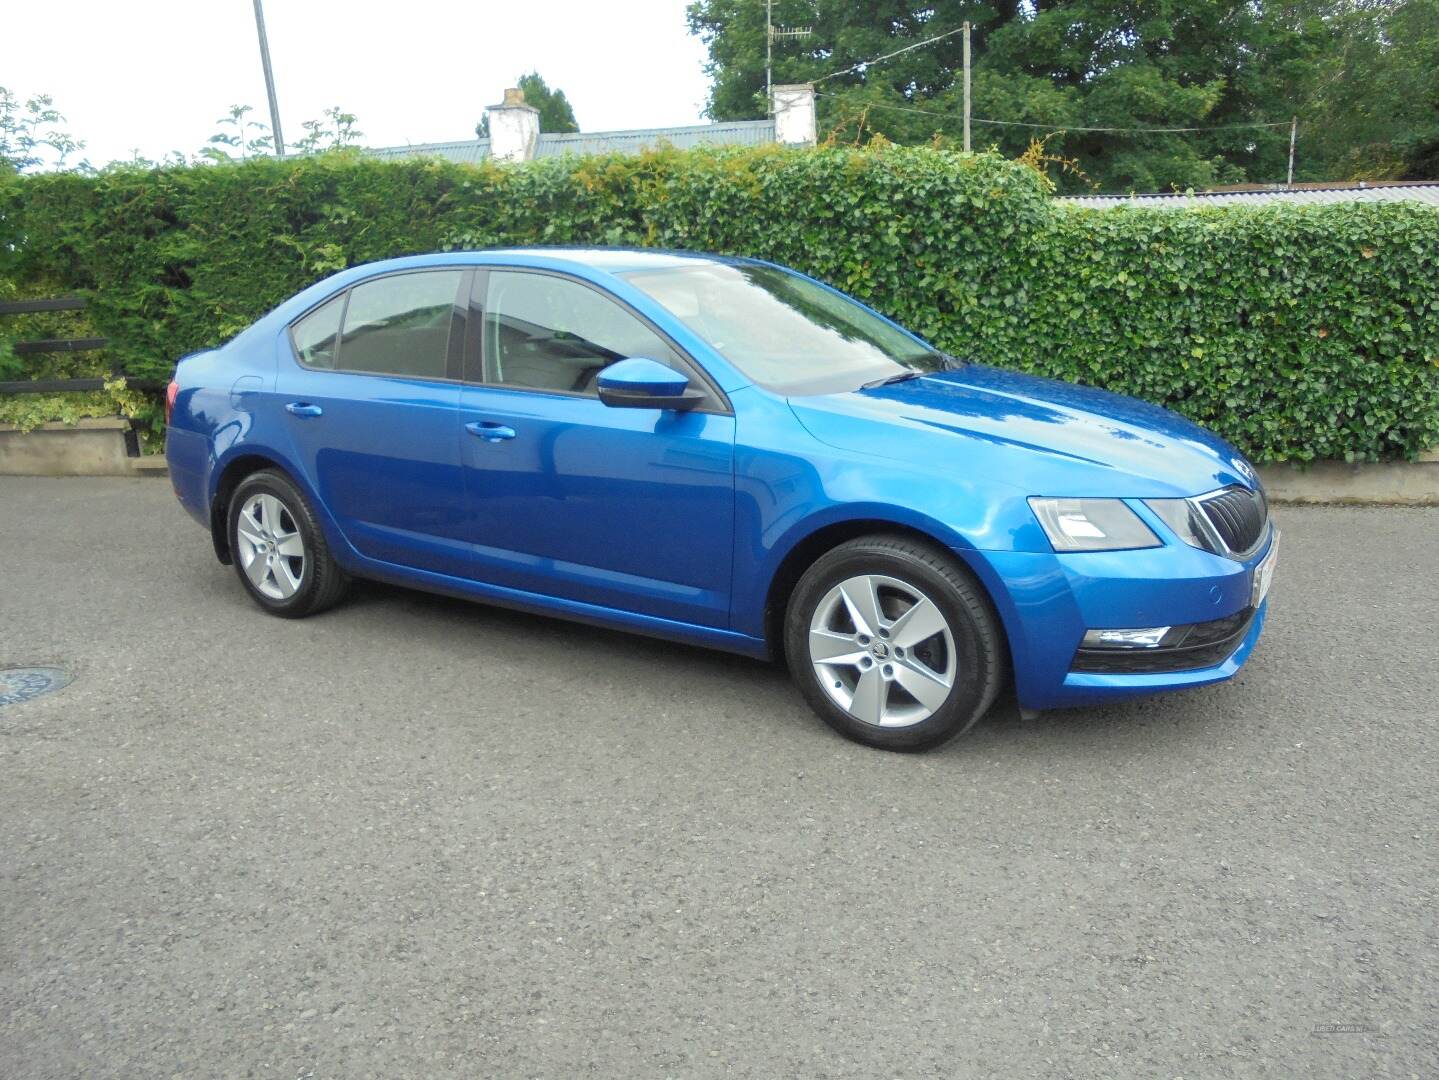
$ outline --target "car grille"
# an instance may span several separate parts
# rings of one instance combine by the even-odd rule
[[[1244,554],[1254,548],[1263,535],[1268,517],[1267,502],[1262,490],[1230,487],[1200,501],[1199,506],[1215,533],[1225,546],[1228,554]]]

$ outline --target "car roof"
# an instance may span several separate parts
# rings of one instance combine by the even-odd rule
[[[349,267],[311,285],[278,306],[261,323],[288,323],[344,289],[372,277],[413,270],[495,266],[507,266],[564,272],[595,281],[603,277],[632,271],[676,269],[709,265],[768,265],[759,260],[710,253],[627,247],[555,247],[533,246],[439,252],[397,257]]]
[[[457,251],[400,257],[350,268],[336,276],[335,284],[347,283],[375,274],[402,270],[450,266],[500,264],[513,261],[515,265],[564,270],[611,274],[642,270],[676,269],[701,265],[734,265],[753,264],[757,260],[709,253],[621,247],[550,247],[536,246]]]
[[[507,257],[520,256],[545,258],[612,273],[646,269],[681,268],[699,263],[720,264],[748,263],[752,260],[720,255],[711,253],[625,247],[516,247],[472,252],[479,257]]]

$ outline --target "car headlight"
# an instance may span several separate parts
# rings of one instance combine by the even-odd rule
[[[1152,511],[1186,544],[1206,550],[1212,550],[1212,545],[1198,511],[1190,499],[1145,499],[1145,505]]]
[[[1163,546],[1151,529],[1120,499],[1062,498],[1031,497],[1028,501],[1056,552],[1121,550]]]

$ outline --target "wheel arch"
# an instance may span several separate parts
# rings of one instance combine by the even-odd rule
[[[297,483],[294,472],[275,456],[247,449],[234,455],[218,467],[210,502],[209,520],[212,542],[217,559],[224,565],[230,565],[233,561],[228,535],[228,511],[230,500],[235,490],[245,478],[259,471],[270,469],[279,471],[292,481]]]
[[[794,541],[780,560],[769,582],[763,615],[764,635],[771,656],[785,662],[784,636],[784,613],[794,589],[809,567],[829,551],[842,544],[866,535],[899,535],[953,554],[956,546],[942,537],[938,529],[932,530],[886,517],[862,516],[833,521],[818,525]],[[981,597],[988,603],[1007,650],[1009,646],[1007,622],[1000,615],[999,608],[987,582],[971,568],[968,560],[955,555],[953,560],[974,583]]]

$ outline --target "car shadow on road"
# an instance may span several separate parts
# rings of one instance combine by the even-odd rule
[[[663,681],[720,686],[726,683],[742,683],[744,698],[774,698],[773,717],[793,715],[797,723],[809,725],[814,719],[790,682],[785,665],[577,622],[374,582],[357,582],[343,610],[363,619],[378,617],[392,629],[401,617],[406,637],[452,644],[457,639],[474,641],[477,648],[488,647],[489,639],[501,639],[525,652],[560,650],[577,663],[595,665],[640,661]],[[1215,694],[1224,694],[1222,687],[1137,699],[1110,705],[1060,710],[1022,718],[1012,690],[1008,688],[969,733],[934,752],[961,755],[1043,745],[1073,749],[1104,746],[1116,739],[1154,741],[1172,733],[1187,744],[1193,727],[1215,713]],[[815,738],[836,738],[815,722]],[[855,744],[856,753],[875,752]]]
[[[782,665],[707,648],[535,613],[372,581],[355,581],[344,607],[362,611],[380,606],[414,615],[417,624],[432,624],[437,635],[447,636],[457,632],[475,635],[502,634],[509,638],[522,637],[535,646],[560,645],[577,653],[632,656],[642,655],[650,664],[688,669],[693,675],[698,667],[703,673],[785,684],[786,674]]]
[[[1040,747],[1069,756],[1094,754],[1101,760],[1111,761],[1115,746],[1121,744],[1129,751],[1191,754],[1198,740],[1206,746],[1211,732],[1242,704],[1236,686],[1216,686],[1151,695],[1104,705],[1058,709],[1023,716],[1011,690],[1007,691],[964,739],[953,742],[940,750],[1014,752]]]

